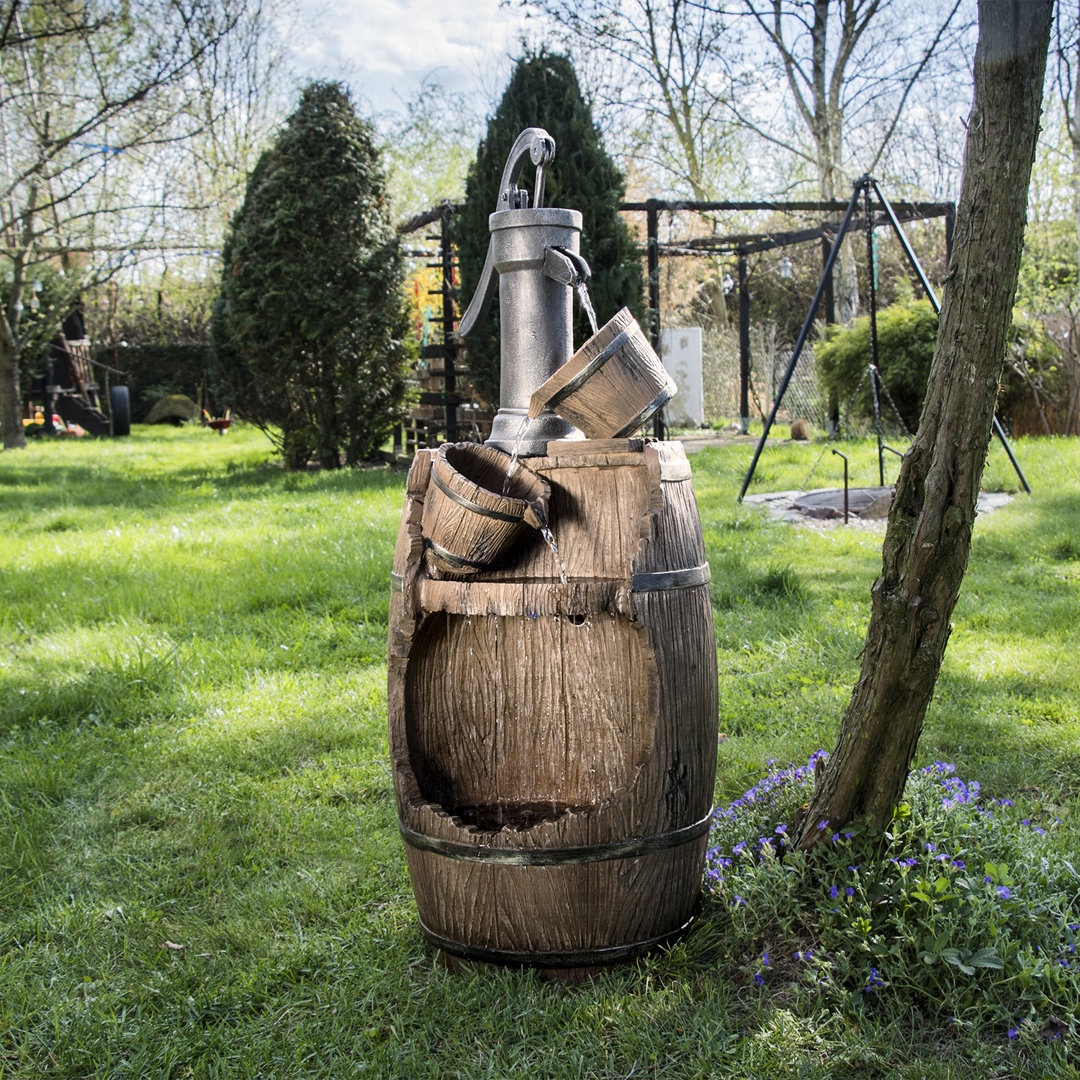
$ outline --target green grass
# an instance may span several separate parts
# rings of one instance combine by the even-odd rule
[[[0,1077],[876,1077],[1074,1076],[1076,1046],[940,1025],[896,991],[878,1007],[797,993],[780,980],[752,993],[744,976],[771,924],[731,920],[724,904],[707,897],[696,928],[677,946],[573,989],[526,971],[446,972],[420,940],[396,822],[386,744],[385,645],[389,573],[405,474],[386,469],[288,475],[259,434],[239,425],[222,439],[199,429],[136,429],[128,440],[38,443],[0,456],[0,988]],[[1069,440],[1020,440],[1015,450],[1035,491],[979,521],[949,650],[920,745],[920,762],[947,759],[987,792],[1062,818],[1056,842],[1080,848],[1080,696],[1075,677],[1080,640],[1080,446]],[[802,761],[819,746],[830,747],[857,671],[871,585],[880,564],[880,535],[852,528],[806,529],[766,523],[759,512],[734,502],[751,452],[743,445],[702,450],[692,458],[712,574],[722,692],[717,800],[730,800],[759,780],[769,760]],[[812,487],[835,482],[838,461],[816,444],[767,448],[752,490],[799,488],[818,459]],[[854,483],[876,483],[876,451],[869,441],[847,444]],[[1018,483],[999,446],[991,448],[985,488],[1014,491]]]

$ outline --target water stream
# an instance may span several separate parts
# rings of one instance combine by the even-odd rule
[[[580,303],[588,318],[590,325],[592,334],[595,335],[598,330],[596,315],[585,280],[580,280],[576,286],[576,289]]]
[[[568,584],[568,577],[565,566],[560,555],[558,547],[550,527],[545,524],[540,529],[541,534],[551,550],[554,557],[559,574],[561,583],[564,585]]]
[[[503,498],[508,495],[513,475],[516,470],[522,445],[529,423],[529,416],[522,417],[521,425],[512,453],[503,485],[502,492]]]

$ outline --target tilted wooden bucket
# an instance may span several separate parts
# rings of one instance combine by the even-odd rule
[[[471,443],[445,444],[436,451],[431,468],[431,489],[424,501],[422,524],[428,570],[436,577],[470,577],[499,561],[526,534],[546,524],[546,508],[551,490],[541,477],[518,462],[510,474],[511,457],[497,449]]]
[[[560,368],[534,392],[530,401],[529,417],[537,417],[545,409],[550,409],[580,429],[590,439],[628,436],[639,430],[676,392],[677,388],[628,308],[623,308],[595,334]]]
[[[389,632],[389,727],[397,809],[423,934],[449,954],[481,961],[554,968],[581,968],[619,963],[675,936],[688,924],[699,896],[715,769],[717,726],[716,650],[703,541],[686,457],[678,443],[611,440],[555,443],[529,466],[551,486],[549,514],[570,581],[563,586],[551,551],[538,535],[528,535],[502,563],[466,581],[435,580],[426,570],[421,522],[433,490],[433,451],[420,451],[411,468],[395,558]]]

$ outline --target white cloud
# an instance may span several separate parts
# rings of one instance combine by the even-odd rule
[[[476,92],[488,107],[500,95],[509,71],[508,57],[517,54],[525,20],[517,9],[499,7],[499,0],[343,0],[333,4],[320,0],[301,0],[301,30],[294,48],[295,65],[303,77],[341,79],[350,85],[360,102],[375,111],[397,108],[429,75],[450,89]]]

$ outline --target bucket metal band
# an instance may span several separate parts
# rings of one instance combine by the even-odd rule
[[[688,843],[705,835],[711,825],[712,809],[699,822],[665,833],[602,844],[563,848],[519,849],[467,844],[429,836],[413,829],[399,819],[399,827],[404,842],[415,849],[428,851],[460,861],[519,866],[550,866],[573,865],[635,857],[666,850]]]
[[[654,413],[671,399],[677,391],[675,384],[669,379],[668,383],[660,393],[631,421],[616,433],[615,438],[627,437],[645,424],[645,423]]]
[[[711,575],[708,562],[695,567],[662,572],[635,574],[632,579],[631,592],[643,592],[682,589],[710,583]]]
[[[596,373],[609,359],[628,344],[631,336],[629,330],[623,330],[573,377],[547,400],[546,407],[552,408],[580,389],[582,385]]]
[[[448,486],[440,477],[437,468],[433,468],[431,474],[432,480],[436,487],[454,502],[469,510],[482,516],[517,524],[522,522],[524,512],[514,515],[488,508],[470,499]]]
[[[470,560],[453,553],[429,538],[426,543],[431,552],[440,560],[453,567],[463,570],[484,569],[490,563]]]
[[[390,575],[390,588],[392,593],[401,593],[404,589],[404,575],[396,572],[392,571]]]
[[[463,943],[436,933],[418,919],[421,932],[430,943],[446,952],[467,960],[511,966],[559,969],[613,965],[632,959],[652,949],[675,940],[688,930],[693,921],[692,917],[679,927],[653,937],[622,945],[573,950],[534,952],[491,948]]]

